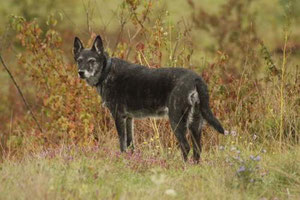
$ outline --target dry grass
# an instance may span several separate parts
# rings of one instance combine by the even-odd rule
[[[172,198],[185,199],[299,199],[300,153],[299,146],[300,134],[300,101],[299,38],[299,25],[298,2],[292,0],[275,3],[270,0],[257,1],[219,0],[202,5],[192,1],[175,1],[171,5],[158,1],[101,1],[101,6],[98,1],[69,1],[53,4],[36,4],[33,10],[31,3],[14,5],[13,1],[4,3],[2,10],[14,10],[24,17],[10,16],[8,26],[0,29],[2,53],[44,130],[39,131],[24,108],[16,91],[5,73],[0,70],[0,102],[0,199],[142,199]],[[117,134],[108,110],[100,107],[101,99],[94,90],[78,79],[71,51],[74,35],[81,36],[88,45],[99,32],[104,39],[107,51],[110,55],[152,67],[179,66],[195,70],[205,79],[210,89],[212,110],[227,130],[235,133],[236,137],[225,137],[218,135],[210,128],[204,128],[202,161],[200,165],[182,164],[176,140],[166,120],[136,120],[135,135],[136,153],[120,154],[117,148]],[[108,8],[101,12],[96,11],[102,6]],[[45,16],[44,9],[54,11]],[[32,16],[39,16],[36,21]]]

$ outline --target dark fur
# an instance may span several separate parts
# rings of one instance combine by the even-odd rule
[[[97,36],[91,49],[84,49],[79,39],[75,37],[74,46],[74,57],[76,61],[81,60],[78,64],[81,78],[85,79],[91,86],[95,86],[101,96],[103,101],[110,111],[114,119],[118,133],[120,142],[120,148],[122,152],[128,147],[133,147],[132,141],[133,135],[133,118],[150,117],[161,117],[166,116],[169,118],[171,126],[180,144],[184,160],[186,161],[190,148],[186,138],[186,133],[188,129],[192,132],[194,160],[198,161],[200,157],[201,147],[201,130],[204,119],[219,132],[224,134],[224,130],[219,122],[212,113],[209,106],[209,96],[207,87],[202,78],[192,71],[182,68],[162,68],[154,69],[139,65],[130,63],[117,58],[109,58],[105,55],[101,38]],[[90,75],[93,69],[95,73],[89,77],[84,77],[84,75]],[[95,59],[94,63],[89,62]]]

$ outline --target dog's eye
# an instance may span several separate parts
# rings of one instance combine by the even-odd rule
[[[79,64],[81,64],[83,60],[82,59],[78,59],[77,62]]]
[[[94,65],[96,61],[94,60],[89,60],[88,63],[92,65]]]

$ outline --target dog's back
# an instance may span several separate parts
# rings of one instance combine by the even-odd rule
[[[110,74],[107,78],[104,88],[107,93],[101,95],[107,103],[113,101],[114,106],[116,104],[124,106],[127,112],[137,112],[141,110],[148,113],[152,111],[156,112],[156,110],[167,106],[170,95],[172,91],[177,84],[186,84],[187,80],[196,76],[193,72],[182,68],[150,68],[143,66],[128,63],[128,62],[116,58],[112,58],[112,68]],[[157,114],[151,113],[152,116]],[[186,76],[186,80],[182,78]],[[147,113],[145,113],[145,117],[147,117]]]

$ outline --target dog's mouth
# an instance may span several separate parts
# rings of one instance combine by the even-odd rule
[[[95,76],[95,71],[81,70],[79,71],[78,72],[78,76],[82,79],[87,79],[91,78]]]
[[[79,70],[78,75],[80,78],[81,79],[85,79],[85,72],[84,71],[80,71]]]

